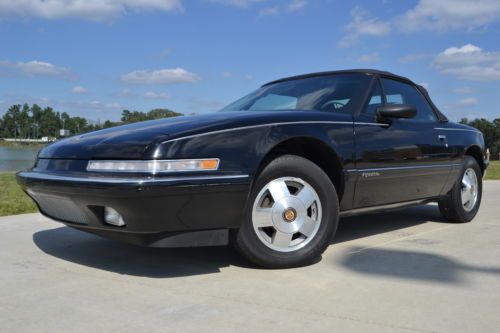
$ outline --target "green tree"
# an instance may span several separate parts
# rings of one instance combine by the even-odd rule
[[[483,133],[484,138],[486,147],[490,149],[490,155],[492,159],[498,159],[500,150],[500,118],[495,119],[491,122],[488,120],[483,118],[479,119],[475,119],[470,121],[466,118],[460,119],[460,123],[468,125],[473,127],[479,130]]]
[[[66,112],[59,113],[55,111],[50,107],[41,108],[38,104],[33,104],[31,107],[27,104],[17,104],[11,106],[0,119],[0,137],[34,138],[49,137],[58,137],[59,129],[67,129],[74,135],[111,127],[123,124],[147,120],[180,116],[181,114],[168,109],[156,109],[146,112],[123,110],[120,123],[107,120],[102,124],[93,124],[83,117],[72,117]]]
[[[126,123],[131,123],[141,121],[158,119],[162,118],[166,118],[179,116],[183,114],[181,114],[168,109],[163,109],[157,108],[159,109],[154,109],[146,113],[142,112],[136,111],[123,110],[121,120],[121,122]]]
[[[18,122],[19,116],[21,112],[21,105],[12,105],[3,116],[3,136],[8,137],[18,137],[19,131],[19,126]]]

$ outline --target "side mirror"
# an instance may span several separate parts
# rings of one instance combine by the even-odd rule
[[[417,112],[416,108],[412,105],[406,104],[389,104],[382,106],[378,107],[376,113],[378,119],[397,118],[411,118],[415,117]]]

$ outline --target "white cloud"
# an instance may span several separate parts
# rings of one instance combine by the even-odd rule
[[[452,47],[448,48],[436,56],[433,62],[433,66],[438,69],[441,73],[455,76],[462,79],[475,80],[500,80],[500,51],[490,52],[486,51],[472,44],[467,44],[460,47]]]
[[[255,3],[261,2],[266,0],[206,0],[209,2],[215,3],[219,3],[225,5],[226,5],[243,8],[249,7],[251,5]]]
[[[85,87],[80,86],[77,86],[73,87],[71,91],[76,94],[83,94],[87,93],[87,89],[83,88]]]
[[[182,10],[182,5],[181,0],[47,0],[43,1],[39,0],[0,0],[0,16],[9,17],[13,15],[28,17],[38,17],[48,19],[55,19],[65,17],[78,17],[93,20],[101,20],[115,17],[131,11],[152,10],[160,10],[165,11]]]
[[[414,8],[408,11],[398,19],[398,26],[404,31],[434,30],[441,31],[463,28],[468,30],[472,30],[486,26],[486,25],[500,20],[500,1],[496,0],[420,0]]]
[[[480,52],[481,48],[471,44],[467,44],[460,47],[452,47],[448,48],[444,51],[443,52],[444,55],[450,55],[465,54],[469,54],[475,52]]]
[[[222,76],[228,78],[233,76],[233,73],[229,71],[226,71],[222,73]]]
[[[13,69],[21,72],[28,75],[39,76],[45,76],[56,77],[66,79],[70,79],[74,78],[74,74],[70,70],[66,68],[53,65],[53,64],[36,60],[26,62],[20,62],[0,61],[0,67],[4,67]]]
[[[463,107],[476,105],[478,104],[478,100],[476,98],[472,97],[467,97],[469,98],[464,98],[459,100],[456,104],[458,106],[463,106]]]
[[[361,55],[358,59],[359,62],[368,63],[374,63],[379,61],[380,59],[378,53],[373,53],[369,54]]]
[[[307,1],[303,0],[292,0],[287,7],[289,11],[297,11],[302,9],[307,5]]]
[[[284,4],[281,6],[275,5],[277,6],[271,6],[262,8],[259,12],[259,16],[276,16],[286,11],[289,12],[297,12],[302,10],[307,6],[308,2],[304,0],[290,0],[288,4]]]
[[[143,97],[147,98],[148,99],[169,99],[170,97],[170,95],[164,92],[158,93],[151,91],[147,91],[149,92],[144,93]]]
[[[191,83],[199,81],[201,79],[198,75],[181,68],[176,68],[174,69],[144,70],[138,70],[125,74],[121,77],[122,81],[129,83],[144,84],[164,84],[187,83]]]
[[[16,67],[26,74],[35,75],[39,75],[58,76],[63,75],[67,73],[67,69],[60,67],[58,67],[52,64],[35,60],[28,62],[17,62]]]
[[[279,15],[283,12],[296,12],[301,10],[305,8],[308,4],[308,0],[293,0],[281,1],[257,0],[205,0],[205,2],[216,3],[224,5],[236,7],[244,9],[249,8],[258,3],[267,4],[267,6],[260,9],[258,15],[262,17],[265,16],[275,16]]]
[[[379,37],[387,35],[391,32],[391,26],[390,22],[381,21],[380,19],[376,18],[370,17],[368,13],[359,7],[356,7],[351,10],[351,22],[347,25],[346,30],[347,34],[339,41],[338,45],[341,47],[348,47],[357,41],[360,37],[365,36]]]

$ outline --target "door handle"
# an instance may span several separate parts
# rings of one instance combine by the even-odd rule
[[[445,143],[445,147],[448,148],[448,143],[446,135],[438,135],[438,139],[443,142]]]

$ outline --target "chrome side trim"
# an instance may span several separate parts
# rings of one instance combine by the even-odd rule
[[[441,130],[456,131],[468,131],[477,133],[481,133],[480,131],[476,130],[469,129],[455,128],[445,128],[437,127],[433,129],[437,130]]]
[[[364,122],[354,122],[354,125],[363,125],[380,126],[389,126],[389,124],[384,123],[380,123]]]
[[[83,183],[117,184],[131,184],[135,185],[150,184],[166,184],[176,182],[187,181],[210,180],[220,180],[243,179],[249,178],[249,175],[231,175],[209,176],[172,177],[164,178],[140,178],[136,179],[130,178],[94,177],[86,177],[66,176],[50,174],[38,172],[21,172],[17,175],[22,178],[41,180],[64,181],[69,181]]]
[[[279,125],[307,124],[340,124],[357,125],[380,126],[390,126],[387,124],[378,123],[362,122],[335,121],[299,121],[295,122],[282,122],[265,124],[246,126],[214,131],[191,135],[164,141],[161,143],[173,142],[181,140],[187,139],[204,136],[217,134],[234,131],[241,130],[263,127]]]
[[[409,201],[383,205],[366,207],[352,209],[340,212],[340,217],[344,217],[349,216],[360,214],[387,210],[400,208],[415,205],[431,202],[434,201],[431,199],[421,199]]]
[[[387,171],[402,170],[415,169],[436,168],[440,168],[457,166],[461,166],[461,164],[438,164],[434,165],[429,165],[413,166],[391,167],[377,168],[355,169],[347,169],[346,172],[361,172],[380,171]]]

